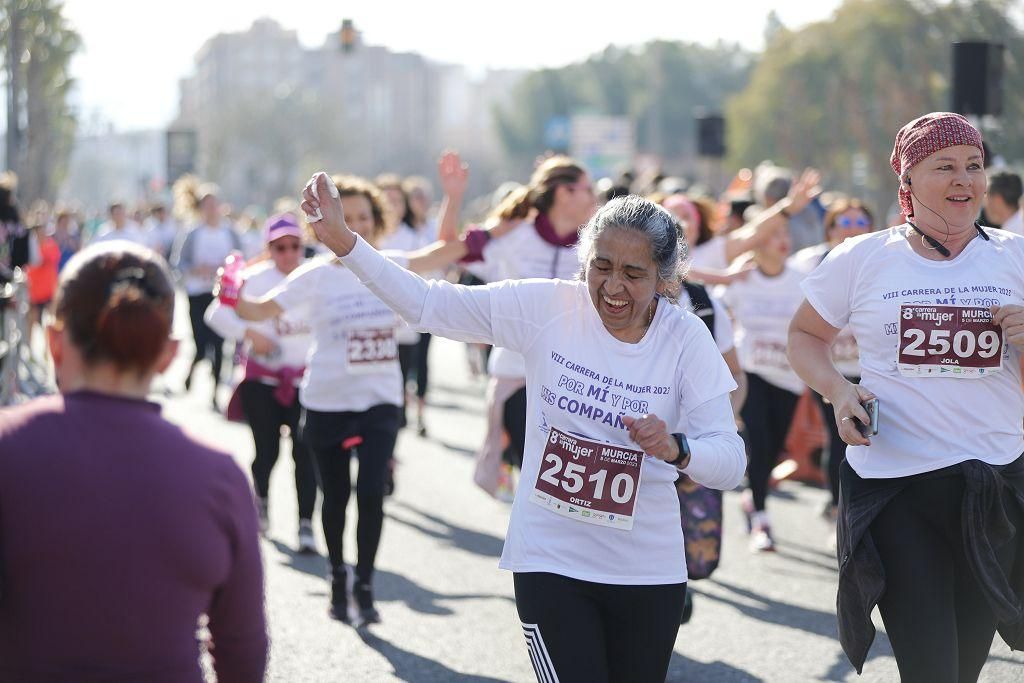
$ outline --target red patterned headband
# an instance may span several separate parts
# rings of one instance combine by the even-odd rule
[[[918,118],[905,125],[896,136],[890,163],[894,171],[901,180],[907,177],[909,170],[927,157],[942,149],[959,145],[971,145],[977,147],[984,156],[981,133],[960,114],[945,112],[934,112]],[[899,193],[899,202],[904,215],[908,217],[913,215],[910,190],[901,186]]]

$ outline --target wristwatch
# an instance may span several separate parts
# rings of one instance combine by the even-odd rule
[[[679,455],[673,460],[667,463],[678,468],[680,464],[688,461],[691,454],[687,439],[685,435],[681,433],[674,433],[670,435],[677,443]]]

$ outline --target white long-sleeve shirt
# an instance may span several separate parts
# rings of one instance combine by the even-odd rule
[[[686,433],[692,456],[685,473],[705,486],[727,490],[740,482],[746,462],[742,441],[736,432],[728,395],[736,386],[705,324],[692,314],[661,300],[647,335],[637,344],[622,343],[604,328],[584,282],[559,280],[502,281],[481,287],[462,287],[445,282],[428,282],[387,259],[361,240],[343,262],[371,291],[417,328],[458,340],[491,343],[521,353],[526,361],[527,395],[527,432],[520,490],[516,497],[500,566],[517,572],[544,571],[595,582],[634,585],[676,583],[687,579],[675,486],[676,468],[642,453],[638,477],[622,483],[617,492],[622,499],[636,486],[635,506],[630,513],[632,528],[616,527],[618,514],[593,521],[596,512],[582,508],[608,494],[602,473],[591,468],[578,489],[568,463],[559,471],[548,446],[562,435],[622,452],[636,449],[621,417],[654,414],[668,423],[670,432]],[[560,481],[562,489],[575,491],[581,503],[542,502],[544,482]]]

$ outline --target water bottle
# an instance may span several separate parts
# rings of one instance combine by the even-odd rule
[[[245,260],[243,254],[238,251],[232,251],[217,272],[217,289],[215,293],[221,303],[226,306],[236,307],[243,282],[241,272],[245,266]]]

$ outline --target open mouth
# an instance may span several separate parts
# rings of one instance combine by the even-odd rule
[[[602,300],[607,308],[614,312],[620,312],[626,309],[629,304],[629,301],[610,297],[606,295],[602,295]]]
[[[972,200],[972,196],[962,195],[954,195],[946,198],[948,201],[959,204],[967,204]]]

